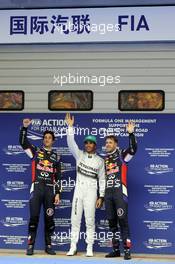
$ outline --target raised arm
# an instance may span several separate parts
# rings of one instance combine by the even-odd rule
[[[79,156],[81,151],[75,141],[74,136],[74,131],[73,127],[74,123],[74,116],[71,117],[69,113],[67,113],[65,119],[68,126],[67,135],[67,143],[70,151],[76,160]]]
[[[135,126],[133,122],[129,122],[127,126],[127,131],[129,134],[129,147],[127,149],[123,150],[122,151],[122,155],[123,159],[125,162],[129,162],[133,157],[136,153],[137,149],[137,143],[134,133],[134,128]]]
[[[35,156],[36,150],[37,148],[28,141],[27,134],[27,129],[30,124],[31,124],[32,120],[28,119],[24,119],[23,122],[23,126],[20,131],[19,140],[20,145],[21,145],[25,152],[31,159]]]

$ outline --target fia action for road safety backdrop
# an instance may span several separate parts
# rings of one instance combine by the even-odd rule
[[[175,182],[174,172],[175,168],[175,141],[173,125],[175,116],[172,114],[161,115],[156,114],[75,114],[75,130],[79,135],[74,136],[80,148],[83,148],[83,137],[89,132],[97,136],[98,140],[98,152],[103,155],[104,153],[104,139],[107,130],[118,135],[121,149],[128,147],[128,136],[125,129],[125,124],[132,118],[136,124],[136,133],[138,144],[138,152],[129,165],[128,175],[129,203],[129,219],[131,230],[133,245],[133,252],[140,253],[158,253],[173,254],[175,250],[175,225],[174,221],[175,217],[175,192],[174,188]],[[64,251],[68,250],[70,241],[69,237],[71,206],[74,182],[76,174],[75,165],[75,161],[67,147],[65,131],[64,114],[0,114],[0,121],[1,126],[0,135],[0,176],[1,180],[0,191],[0,249],[23,249],[26,247],[27,233],[27,226],[29,214],[28,202],[31,179],[31,171],[30,160],[23,151],[20,146],[18,141],[19,129],[22,123],[22,119],[28,117],[34,120],[28,131],[29,140],[35,145],[41,146],[42,134],[46,128],[54,131],[57,135],[57,139],[55,145],[55,150],[62,155],[62,179],[63,191],[61,204],[56,210],[55,218],[56,228],[53,238],[53,243],[56,250]],[[95,244],[94,249],[97,251],[109,251],[111,246],[107,220],[106,221],[104,208],[96,210],[96,227]],[[43,212],[41,212],[36,249],[42,249],[44,245],[43,232]],[[78,246],[80,251],[85,250],[85,242],[81,239]],[[85,226],[83,220],[81,231],[85,231]]]

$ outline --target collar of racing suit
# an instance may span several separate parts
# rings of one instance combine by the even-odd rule
[[[107,155],[112,155],[117,151],[119,151],[119,147],[117,147],[113,150],[115,151],[109,152],[108,151]]]
[[[86,151],[83,152],[87,155],[97,155],[97,153],[96,152],[92,153],[89,153]]]
[[[52,151],[52,149],[49,150],[43,146],[42,145],[42,149],[47,152],[51,153]]]

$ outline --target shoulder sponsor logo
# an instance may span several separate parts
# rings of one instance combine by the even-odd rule
[[[42,159],[44,158],[44,153],[42,152],[38,152],[38,157]]]
[[[60,161],[58,160],[60,159],[56,160],[57,158],[57,156],[54,152],[50,157],[51,160],[57,161]]]

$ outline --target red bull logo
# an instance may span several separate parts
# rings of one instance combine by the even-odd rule
[[[39,164],[44,166],[45,167],[52,167],[53,163],[47,160],[41,160],[40,159]]]
[[[107,169],[111,170],[112,169],[116,167],[116,164],[115,163],[111,163],[107,165]]]
[[[114,163],[109,163],[111,164],[107,164],[106,167],[107,171],[107,175],[114,173],[120,172],[119,171],[119,167]]]
[[[53,171],[53,163],[47,160],[40,160],[38,165],[37,163],[37,169],[40,170],[53,173],[54,169]]]

